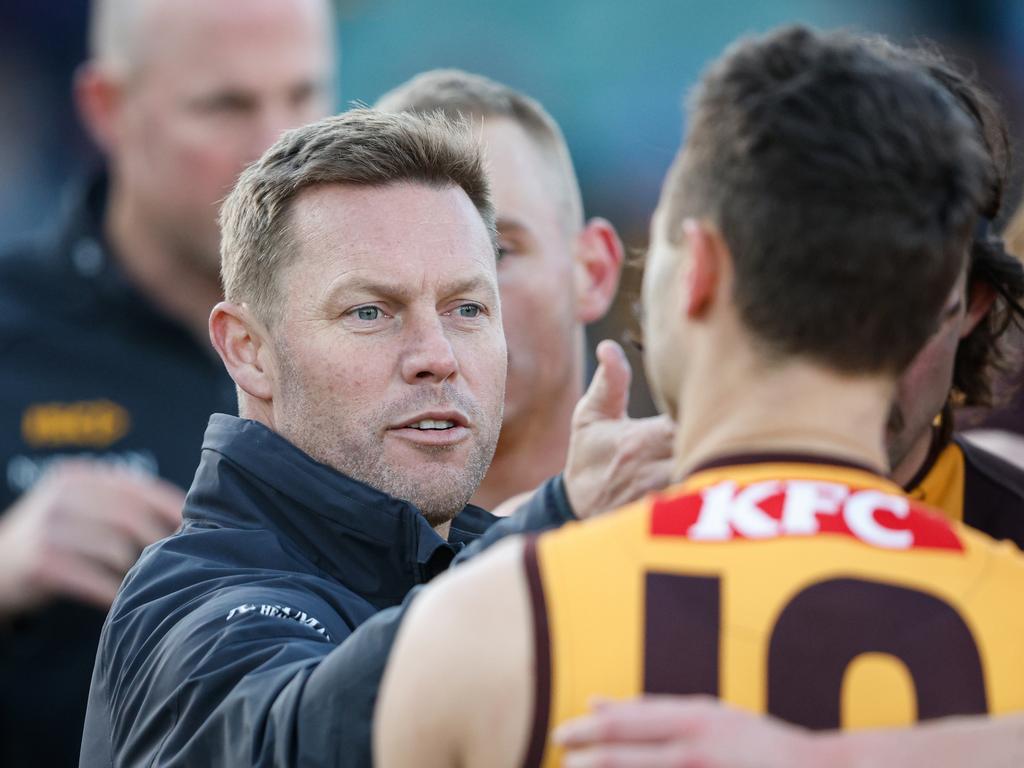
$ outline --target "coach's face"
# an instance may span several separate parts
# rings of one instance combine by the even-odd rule
[[[292,215],[296,252],[279,279],[283,305],[271,332],[275,374],[272,414],[275,429],[314,458],[391,495],[415,503],[434,527],[444,524],[462,508],[479,485],[493,455],[500,427],[506,370],[506,354],[497,289],[495,251],[484,222],[465,192],[457,187],[436,188],[417,183],[398,183],[376,188],[328,185],[307,189],[295,200]]]

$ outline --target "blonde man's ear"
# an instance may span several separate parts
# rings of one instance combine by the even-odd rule
[[[606,219],[594,218],[588,221],[577,237],[575,258],[576,263],[577,318],[582,323],[589,324],[602,318],[608,311],[616,295],[623,263],[623,246],[615,229]]]

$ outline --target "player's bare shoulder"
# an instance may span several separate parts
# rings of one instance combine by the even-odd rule
[[[530,725],[534,684],[521,670],[533,667],[531,609],[523,563],[524,541],[517,539],[504,542],[485,554],[441,576],[414,601],[393,647],[377,704],[374,729],[374,763],[383,767],[468,765],[501,767],[521,765]]]

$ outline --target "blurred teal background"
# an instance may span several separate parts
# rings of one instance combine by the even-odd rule
[[[902,37],[912,34],[920,18],[916,4],[879,0],[844,1],[776,0],[772,2],[676,0],[620,0],[490,2],[387,0],[354,4],[342,9],[341,99],[371,102],[381,93],[426,68],[454,66],[480,72],[521,89],[539,99],[562,125],[576,161],[589,213],[609,217],[632,237],[643,237],[643,223],[655,204],[660,181],[680,142],[683,95],[697,79],[705,65],[740,35],[764,30],[797,20],[826,28],[843,27],[890,32]]]
[[[371,103],[384,91],[425,68],[457,66],[498,78],[540,99],[563,126],[577,164],[589,213],[609,217],[633,245],[641,245],[663,173],[678,145],[682,130],[682,99],[708,61],[739,36],[795,21],[827,28],[844,27],[883,33],[902,41],[927,36],[971,60],[1019,126],[1024,92],[1024,0],[551,0],[341,0],[337,3],[341,48],[338,108],[356,101]],[[0,243],[38,229],[56,210],[62,184],[92,158],[92,151],[78,127],[69,96],[74,66],[84,57],[88,0],[0,0],[0,229]]]
[[[380,94],[421,71],[437,67],[460,67],[496,78],[537,97],[563,126],[576,163],[588,214],[605,216],[618,227],[628,247],[638,250],[645,245],[647,224],[664,174],[684,132],[682,100],[708,62],[739,36],[794,22],[882,33],[902,42],[930,38],[970,65],[1005,107],[1017,137],[1024,117],[1024,0],[594,0],[336,0],[340,46],[339,110],[355,102],[373,103]],[[0,0],[0,243],[29,235],[56,215],[65,182],[97,159],[76,120],[70,97],[71,73],[84,56],[88,0]],[[609,319],[592,330],[591,339],[620,336],[629,316],[629,284]],[[642,385],[637,385],[635,412],[648,412]],[[1007,210],[1014,208],[1020,187],[1017,174]]]

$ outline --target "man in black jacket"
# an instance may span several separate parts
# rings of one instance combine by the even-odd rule
[[[440,118],[355,111],[288,133],[243,175],[222,211],[222,264],[226,298],[211,314],[210,335],[238,389],[240,419],[218,414],[211,419],[180,533],[147,549],[129,574],[104,626],[96,662],[81,756],[81,765],[139,764],[215,765],[356,764],[363,763],[372,694],[388,643],[343,643],[355,628],[449,566],[486,514],[465,506],[487,468],[500,426],[505,370],[505,348],[497,289],[494,219],[478,148],[463,129]],[[566,487],[589,508],[601,507],[608,489],[591,471],[610,455],[646,443],[644,423],[632,436],[619,420],[629,379],[620,350],[606,344],[598,352],[602,364],[577,414],[567,474],[548,483],[518,514],[492,528],[474,547],[483,547],[507,533],[556,525],[572,517]]]

